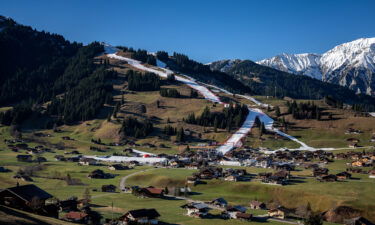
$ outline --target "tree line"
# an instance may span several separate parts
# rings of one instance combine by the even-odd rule
[[[144,63],[145,63],[156,66],[156,60],[155,56],[154,56],[150,54],[145,50],[141,49],[138,49],[136,50],[130,47],[130,48],[123,46],[119,46],[117,47],[125,52],[130,52],[131,54],[131,58],[135,59]]]
[[[180,98],[181,96],[181,95],[176,89],[172,88],[162,88],[161,90],[160,88],[160,92],[159,90],[161,96],[163,97],[176,98]]]
[[[246,105],[235,104],[223,109],[223,112],[211,112],[207,106],[201,115],[196,117],[194,113],[189,114],[184,120],[185,122],[190,124],[194,124],[207,127],[214,127],[216,133],[217,128],[226,129],[229,131],[235,127],[240,127],[245,120],[249,112]]]
[[[126,117],[123,121],[120,129],[119,132],[122,138],[129,137],[142,138],[148,136],[153,130],[153,124],[149,121],[148,120],[140,121],[136,118],[132,117]]]
[[[300,102],[298,105],[295,100],[291,103],[288,101],[286,104],[288,108],[288,114],[292,114],[293,118],[296,119],[313,119],[320,120],[321,118],[321,109],[313,103],[312,104],[309,100],[307,103]]]
[[[158,76],[153,73],[147,73],[143,74],[132,70],[129,70],[126,75],[127,77],[128,85],[128,89],[134,91],[155,91],[160,89],[161,82],[159,76]]]

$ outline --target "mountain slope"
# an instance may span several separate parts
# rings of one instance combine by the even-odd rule
[[[96,42],[84,46],[75,42],[69,42],[63,36],[42,31],[38,31],[30,27],[21,25],[10,19],[0,16],[0,59],[1,63],[0,70],[0,107],[11,106],[13,109],[0,114],[0,124],[19,124],[33,113],[54,118],[45,125],[51,126],[55,123],[72,123],[83,120],[94,118],[112,90],[107,81],[116,75],[106,69],[106,65],[102,65],[94,62],[94,57],[104,51],[103,46]],[[44,104],[48,102],[53,104]]]
[[[317,79],[347,87],[353,90],[357,93],[362,93],[370,95],[375,95],[375,38],[362,38],[350,42],[339,45],[321,55],[315,54],[282,54],[271,58],[258,61],[257,63],[283,71],[298,74],[306,75]]]
[[[158,52],[157,55],[158,59],[164,62],[171,69],[188,75],[197,80],[208,84],[212,84],[223,88],[233,92],[240,93],[244,93],[253,94],[252,90],[247,86],[235,79],[231,76],[223,72],[211,70],[209,65],[204,65],[191,59],[187,56],[182,54],[176,53],[170,56],[165,52]]]
[[[267,66],[286,72],[310,76],[310,77],[321,80],[322,78],[322,74],[320,68],[319,63],[321,56],[316,54],[295,54],[297,55],[283,53],[283,54],[276,56],[272,58],[263,60],[258,62],[259,64]]]
[[[222,60],[210,64],[211,69],[227,73],[249,87],[255,94],[262,95],[268,95],[282,97],[286,96],[299,99],[320,99],[326,96],[330,96],[345,103],[352,104],[363,104],[363,109],[369,110],[374,109],[375,103],[375,99],[367,95],[356,95],[355,92],[345,87],[325,82],[306,76],[298,76],[265,66],[263,66],[249,60]]]

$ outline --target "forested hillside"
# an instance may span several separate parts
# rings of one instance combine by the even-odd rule
[[[107,79],[117,76],[114,72],[106,70],[104,65],[94,63],[93,58],[104,51],[103,46],[96,42],[86,46],[65,40],[62,36],[32,29],[31,27],[20,25],[12,20],[0,17],[0,59],[2,63],[0,70],[0,106],[13,106],[12,112],[5,112],[0,115],[1,122],[5,124],[19,124],[34,111],[39,113],[39,105],[52,100],[52,104],[48,107],[47,114],[58,118],[57,122],[69,123],[94,118],[112,90],[112,86],[107,83]]]
[[[237,61],[231,65],[229,69],[225,71],[236,79],[247,85],[256,95],[267,95],[280,97],[284,97],[286,96],[298,99],[321,99],[326,96],[330,96],[339,101],[350,104],[356,104],[360,110],[369,111],[374,110],[375,102],[375,98],[365,95],[356,95],[355,92],[347,88],[337,85],[324,82],[305,76],[298,76],[257,64],[249,60],[245,60],[241,61]],[[214,62],[210,67],[218,69]]]
[[[199,81],[204,82],[209,84],[213,84],[224,88],[230,91],[233,91],[239,93],[252,93],[251,89],[232,77],[225,73],[217,71],[211,71],[209,66],[203,64],[190,59],[186,55],[175,53],[170,58],[166,52],[157,52],[157,58],[167,64],[167,66],[173,70],[186,74],[198,80]]]

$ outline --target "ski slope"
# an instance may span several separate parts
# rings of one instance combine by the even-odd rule
[[[155,69],[148,67],[144,66],[140,61],[121,56],[120,56],[115,53],[111,53],[106,55],[110,58],[113,58],[119,60],[125,61],[132,66],[138,69],[154,73],[161,77],[165,78],[168,76],[169,72],[168,70],[163,68]],[[201,85],[200,85],[192,79],[188,77],[187,78],[180,76],[175,76],[176,80],[185,84],[198,91],[198,92],[204,96],[204,98],[210,101],[218,103],[222,103],[218,97],[205,87]]]
[[[217,151],[223,154],[227,153],[240,144],[242,139],[250,132],[255,122],[257,116],[265,126],[266,130],[269,130],[278,133],[278,134],[287,138],[300,144],[302,146],[297,150],[304,150],[315,151],[316,149],[311,147],[300,141],[294,137],[284,133],[277,129],[273,127],[274,120],[259,109],[253,108],[248,107],[249,113],[246,118],[243,124],[224,144],[217,148]],[[161,77],[166,78],[170,74],[174,72],[166,68],[165,69],[165,64],[158,60],[157,61],[158,69],[147,67],[140,62],[140,61],[117,55],[116,52],[119,50],[111,46],[105,46],[104,46],[107,57],[119,60],[125,61],[132,66],[138,69],[154,73]],[[226,90],[218,87],[214,85],[205,84],[200,82],[198,83],[195,79],[185,75],[182,76],[175,76],[176,80],[185,84],[196,90],[208,100],[214,102],[218,103],[223,104],[219,98],[207,88],[207,86],[221,91],[228,94],[234,94]],[[269,106],[268,105],[260,102],[252,97],[245,95],[237,95],[253,102],[257,105],[264,108]]]

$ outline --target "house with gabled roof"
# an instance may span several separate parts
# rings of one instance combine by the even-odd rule
[[[192,202],[181,206],[181,208],[183,208],[187,210],[186,216],[187,215],[192,217],[196,217],[200,218],[204,217],[208,215],[209,210],[211,210],[211,209],[207,204],[203,203],[196,202]]]
[[[258,200],[254,200],[250,201],[250,205],[249,203],[251,209],[266,209],[266,204],[264,202],[256,201]]]
[[[81,223],[85,224],[87,223],[89,219],[89,215],[86,213],[84,212],[72,211],[64,215],[64,220],[71,222],[77,223]]]
[[[218,198],[213,200],[209,203],[211,204],[219,207],[223,207],[224,208],[228,206],[228,202],[223,198]]]
[[[31,211],[37,205],[42,210],[45,206],[45,201],[53,197],[53,196],[40,188],[33,184],[26,185],[21,185],[23,186],[17,185],[17,186],[0,190],[0,204],[8,206],[13,208],[17,208],[22,210]],[[57,212],[57,207],[55,212],[51,212],[51,214],[46,213],[47,215],[54,216]]]
[[[154,209],[139,209],[135,210],[131,210],[129,211],[119,218],[119,222],[120,221],[124,224],[128,224],[131,222],[138,224],[157,224],[159,223],[158,219],[160,216],[160,214]]]

